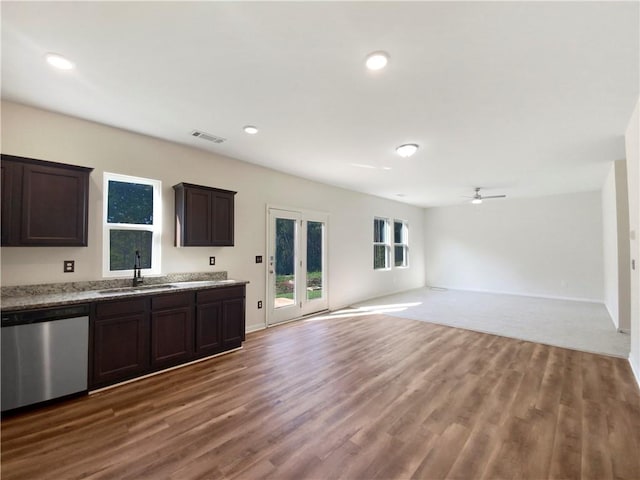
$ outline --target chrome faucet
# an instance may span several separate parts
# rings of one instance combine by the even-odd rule
[[[132,284],[134,287],[139,285],[143,283],[143,279],[141,275],[141,259],[139,250],[136,250],[133,271],[133,279]]]

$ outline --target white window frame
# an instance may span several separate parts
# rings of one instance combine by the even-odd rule
[[[398,219],[394,219],[393,224],[393,253],[394,257],[393,266],[395,268],[409,268],[409,246],[408,237],[409,229],[408,222]],[[395,257],[396,247],[402,247],[404,255],[404,265],[396,265],[396,259]],[[397,243],[395,241],[395,227],[396,223],[402,224],[401,237],[402,235],[401,242]]]
[[[162,182],[158,180],[119,174],[104,172],[103,177],[103,277],[109,278],[116,277],[133,277],[133,264],[131,269],[114,271],[110,270],[110,230],[135,230],[152,231],[152,249],[151,268],[141,270],[142,275],[161,275],[161,245],[162,223]],[[108,195],[109,181],[132,183],[149,185],[153,186],[153,225],[119,223],[108,223]]]
[[[373,264],[374,271],[382,271],[391,269],[391,239],[390,222],[389,218],[379,217],[374,217],[373,222],[373,254],[374,266]],[[376,268],[375,265],[375,256],[376,246],[385,246],[385,266]],[[384,221],[385,226],[384,231],[385,232],[383,242],[376,242],[375,233],[375,227],[376,221]]]

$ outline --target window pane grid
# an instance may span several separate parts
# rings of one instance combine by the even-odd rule
[[[406,222],[399,220],[394,220],[394,267],[408,267],[408,226]]]
[[[104,243],[103,262],[103,275],[108,276],[120,276],[130,274],[134,267],[136,251],[140,252],[141,268],[148,273],[155,274],[160,272],[161,198],[161,181],[104,172],[104,192],[105,196],[103,234]]]
[[[107,223],[111,224],[114,223],[148,225],[153,225],[153,186],[149,184],[145,184],[113,180],[109,180],[108,184],[107,213]]]
[[[380,218],[374,218],[374,226],[373,245],[374,249],[373,254],[373,267],[375,270],[382,269],[389,269],[391,264],[390,259],[391,254],[390,231],[390,223],[388,219]]]
[[[126,230],[110,229],[110,270],[132,270],[135,262],[135,252],[139,250],[141,259],[141,268],[146,269],[151,269],[153,231],[145,230]]]

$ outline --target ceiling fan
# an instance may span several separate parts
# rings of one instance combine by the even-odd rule
[[[474,204],[481,204],[483,200],[487,199],[502,198],[506,198],[506,195],[497,195],[485,196],[480,194],[481,187],[476,187],[475,190],[475,194],[471,197],[464,197],[467,198],[472,198],[471,203]]]

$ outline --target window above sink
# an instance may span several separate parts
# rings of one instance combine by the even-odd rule
[[[161,273],[161,255],[162,209],[161,182],[157,180],[104,172],[103,193],[104,204],[103,213],[103,277],[132,277],[136,251],[140,252],[142,275],[156,275]]]

